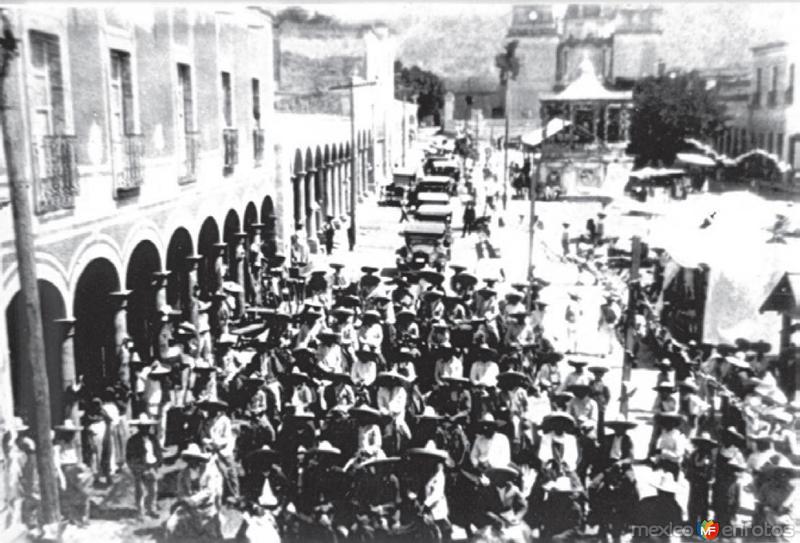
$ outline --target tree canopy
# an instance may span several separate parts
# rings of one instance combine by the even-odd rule
[[[420,68],[416,65],[409,68],[403,65],[401,61],[397,60],[394,65],[395,81],[395,98],[402,100],[409,100],[412,95],[416,95],[416,102],[418,107],[417,114],[419,120],[431,114],[436,124],[440,121],[441,109],[444,105],[445,86],[442,80],[434,73]]]
[[[675,158],[676,154],[685,148],[684,138],[695,138],[702,141],[712,139],[724,128],[725,114],[724,106],[718,99],[716,89],[708,85],[707,81],[695,72],[675,73],[662,76],[645,78],[639,81],[634,89],[634,111],[631,119],[629,152],[637,156],[637,164],[641,165],[658,162],[671,163]]]
[[[509,79],[515,80],[520,70],[520,63],[515,54],[519,43],[518,40],[513,40],[505,44],[505,52],[495,56],[495,66],[499,69],[500,83],[503,87],[507,86]]]

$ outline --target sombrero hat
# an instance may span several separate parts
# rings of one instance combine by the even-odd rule
[[[66,419],[63,424],[54,427],[54,431],[62,433],[74,433],[82,430],[84,428],[81,426],[77,426],[72,419]]]
[[[192,371],[200,373],[203,372],[212,372],[217,370],[215,365],[202,359],[198,359],[192,367]]]
[[[509,301],[514,300],[520,301],[524,298],[524,294],[522,292],[515,290],[514,290],[507,292],[505,295],[505,299]]]
[[[558,430],[561,430],[565,432],[574,432],[576,428],[575,419],[565,412],[557,411],[545,416],[542,422],[541,429],[542,427],[542,432],[546,433]]]
[[[664,391],[673,393],[676,389],[675,384],[670,381],[665,381],[653,387],[653,390],[659,392]]]
[[[328,265],[333,269],[338,271],[342,269],[346,266],[345,265],[339,262],[333,262]]]
[[[513,465],[510,464],[506,466],[493,466],[486,470],[485,474],[494,486],[503,486],[509,481],[517,483],[520,477],[520,471]]]
[[[192,337],[197,335],[197,329],[192,322],[183,322],[178,325],[176,332],[179,335],[184,336],[188,336]]]
[[[342,453],[341,449],[334,447],[328,440],[323,440],[314,448],[308,450],[307,455],[339,457]]]
[[[657,369],[670,371],[673,369],[671,361],[667,358],[664,358],[654,364]]]
[[[592,373],[597,377],[601,377],[606,374],[609,370],[609,368],[604,366],[600,366],[595,365],[587,367],[587,370]]]
[[[551,481],[543,485],[543,489],[550,493],[558,493],[579,494],[583,493],[583,490],[573,479],[566,475],[562,475]]]
[[[150,371],[147,373],[147,377],[155,379],[171,374],[172,370],[168,367],[162,364],[160,361],[156,360],[150,367]]]
[[[496,360],[498,356],[498,352],[494,349],[490,348],[487,344],[484,343],[479,346],[475,352],[475,356],[477,360],[486,361],[492,361]]]
[[[379,312],[378,311],[373,309],[369,309],[369,310],[363,312],[362,315],[362,320],[367,320],[368,318],[373,319],[379,321],[381,320],[381,316]]]
[[[225,281],[222,285],[222,290],[227,293],[232,294],[236,294],[243,293],[244,291],[243,287],[239,284],[233,281]]]
[[[725,356],[724,360],[731,365],[737,368],[745,369],[749,369],[750,367],[749,363],[745,360],[743,356],[737,356]]]
[[[422,413],[418,417],[419,421],[420,420],[440,421],[443,417],[437,413],[433,407],[429,405],[426,405]]]
[[[450,264],[451,265],[449,267],[453,270],[455,275],[457,275],[467,270],[467,266],[466,266],[459,264]]]
[[[207,461],[211,459],[211,454],[201,450],[198,444],[194,443],[190,443],[185,450],[181,452],[180,456],[184,459],[191,460]]]
[[[477,290],[477,294],[484,298],[490,298],[494,296],[496,296],[497,292],[493,289],[488,287],[484,287],[482,288]]]
[[[279,453],[267,445],[265,445],[260,448],[252,451],[246,455],[247,462],[251,465],[260,466],[275,464],[279,462]]]
[[[703,431],[695,437],[691,439],[691,442],[696,445],[701,445],[711,447],[716,447],[718,444],[718,442],[712,438],[709,432]]]
[[[434,270],[427,270],[423,269],[418,272],[419,277],[424,280],[437,286],[442,284],[444,280],[444,275],[441,273]]]
[[[655,413],[656,418],[663,422],[670,422],[679,423],[683,422],[684,418],[682,414],[675,412],[664,412],[660,413]]]
[[[733,426],[729,426],[722,430],[723,434],[727,435],[738,441],[743,442],[746,438]]]
[[[384,417],[377,409],[365,404],[349,409],[349,416],[359,424],[362,425],[370,425],[375,424],[379,425],[384,421]]]
[[[666,471],[661,473],[661,476],[656,480],[650,483],[653,487],[660,491],[668,493],[675,494],[678,488],[677,483],[675,477],[672,473]]]
[[[131,426],[155,426],[159,422],[149,417],[146,413],[141,413],[136,419],[132,419],[127,423]]]
[[[330,329],[325,329],[320,332],[317,336],[320,341],[324,343],[339,343],[341,340],[341,334]]]
[[[478,280],[475,276],[467,272],[463,272],[456,275],[452,278],[452,284],[455,288],[457,286],[465,289],[473,287],[477,284]]]
[[[569,361],[568,359],[568,364],[576,368],[580,367],[584,367],[588,365],[588,363],[586,360],[576,359],[570,359]]]
[[[556,402],[565,403],[569,401],[575,397],[572,393],[566,390],[558,391],[552,394],[552,399]]]
[[[477,423],[476,422],[476,427],[479,432],[482,430],[491,428],[495,429],[499,429],[500,427],[505,426],[505,421],[496,420],[494,416],[490,413],[485,413]]]
[[[628,431],[636,427],[637,423],[633,421],[623,420],[612,420],[604,422],[605,426],[613,430],[622,429]]]
[[[372,350],[362,348],[356,351],[356,356],[359,360],[363,362],[368,362],[375,361],[379,358],[376,352]]]
[[[800,477],[800,467],[793,464],[784,456],[781,454],[776,453],[765,463],[758,469],[758,473],[764,475],[769,475],[784,478],[796,478]]]
[[[371,275],[377,273],[379,270],[379,268],[371,266],[363,266],[362,265],[361,270],[364,274]]]
[[[677,384],[680,389],[687,389],[692,391],[697,392],[699,388],[697,384],[694,379],[690,375],[684,379]]]
[[[338,319],[345,319],[354,316],[354,312],[351,308],[345,307],[336,307],[330,312],[334,317]]]
[[[404,318],[414,319],[416,318],[416,314],[411,310],[407,308],[403,308],[395,314],[395,318],[397,319]]]
[[[399,386],[407,386],[411,384],[411,382],[408,378],[396,371],[379,372],[374,382],[378,387],[393,388]]]
[[[420,447],[410,448],[406,451],[409,458],[422,458],[431,459],[440,462],[447,462],[450,458],[448,452],[438,448],[432,440],[429,440],[424,447]]]
[[[526,388],[532,383],[531,379],[525,374],[521,372],[511,371],[499,373],[497,379],[499,388],[507,390],[511,390],[518,387]]]
[[[362,287],[367,288],[373,288],[379,285],[381,281],[380,277],[373,275],[365,275],[361,277],[359,282]]]
[[[206,399],[197,403],[197,407],[202,410],[213,411],[224,410],[228,408],[227,402],[220,400]]]
[[[442,298],[445,294],[443,292],[437,289],[431,289],[423,292],[422,297],[425,301],[429,303]]]
[[[316,387],[316,380],[304,372],[301,372],[296,366],[292,372],[281,375],[281,380],[288,386],[293,387],[299,384],[304,384],[310,387]]]
[[[466,377],[454,376],[450,376],[446,377],[442,377],[443,383],[450,386],[469,386],[470,382]]]

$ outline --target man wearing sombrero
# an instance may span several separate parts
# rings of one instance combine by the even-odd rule
[[[126,461],[134,479],[135,501],[139,516],[143,518],[145,514],[153,518],[159,518],[156,507],[158,476],[158,469],[163,461],[161,446],[152,431],[158,422],[143,413],[137,419],[130,421],[129,425],[136,427],[139,431],[129,438],[126,447]]]

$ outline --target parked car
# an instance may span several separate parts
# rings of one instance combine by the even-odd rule
[[[409,202],[413,205],[419,205],[418,195],[428,193],[441,193],[449,196],[454,194],[456,186],[455,182],[452,177],[444,176],[425,176],[415,184],[413,189],[409,192]]]
[[[392,181],[382,187],[379,200],[379,205],[399,205],[408,192],[412,189],[416,182],[417,178],[417,173],[415,169],[407,168],[398,168],[393,171]]]

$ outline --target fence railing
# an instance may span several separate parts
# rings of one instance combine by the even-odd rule
[[[115,162],[114,187],[117,196],[123,196],[127,192],[133,191],[141,187],[144,181],[143,163],[144,153],[144,137],[140,134],[125,134],[120,141],[114,143],[114,158]]]

